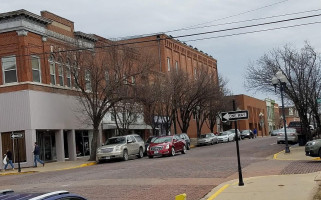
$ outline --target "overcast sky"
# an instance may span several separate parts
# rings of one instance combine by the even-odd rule
[[[212,31],[286,19],[317,14],[321,13],[321,1],[317,0],[304,1],[300,0],[186,0],[121,0],[117,1],[101,0],[57,0],[53,1],[35,0],[1,0],[0,13],[21,9],[25,9],[36,14],[40,15],[40,11],[45,10],[49,11],[74,22],[76,31],[81,31],[87,33],[93,33],[108,38],[114,38],[162,32],[173,36]],[[264,94],[246,89],[244,85],[244,77],[248,64],[255,61],[270,50],[290,44],[299,49],[303,46],[304,41],[307,41],[321,53],[321,23],[317,24],[277,30],[195,41],[189,40],[220,36],[280,27],[316,22],[321,22],[321,17],[314,17],[308,19],[276,24],[265,26],[257,26],[252,28],[202,35],[195,37],[179,38],[183,41],[214,57],[218,62],[218,72],[229,81],[228,87],[235,94],[246,94],[261,99],[269,97],[278,101],[278,97],[273,94]],[[214,26],[212,25],[232,22],[248,20],[258,18],[267,18],[264,20]],[[194,26],[199,24],[208,28],[199,28],[182,31],[168,32],[174,30]],[[267,17],[308,11],[320,9],[320,10],[275,18],[268,18]]]

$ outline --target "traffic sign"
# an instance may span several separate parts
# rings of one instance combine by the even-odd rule
[[[11,139],[16,139],[23,138],[23,134],[21,133],[12,133],[11,135]]]
[[[243,120],[248,119],[248,111],[246,110],[241,110],[239,111],[235,111],[223,112],[221,113],[221,117],[223,122],[230,121]]]

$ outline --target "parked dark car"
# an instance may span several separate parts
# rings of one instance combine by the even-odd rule
[[[250,129],[246,130],[243,130],[241,133],[241,137],[242,139],[247,138],[252,139],[250,138],[254,139],[254,135],[252,131],[253,130],[248,130]]]
[[[185,140],[186,145],[186,149],[189,150],[190,150],[190,140],[189,136],[185,133],[179,133],[181,134],[177,134],[177,136],[184,140]]]
[[[153,158],[155,156],[161,156],[166,155],[173,156],[178,152],[182,152],[180,153],[185,154],[186,152],[186,145],[184,140],[175,135],[173,136],[167,136],[159,137],[149,144],[147,151],[147,154],[149,158]]]
[[[12,190],[8,189],[9,190],[1,190],[0,193],[0,199],[13,200],[18,200],[16,199],[23,200],[59,200],[64,199],[80,200],[85,200],[87,199],[83,197],[76,194],[69,193],[68,191],[58,191],[47,193],[17,193]]]
[[[156,139],[158,138],[155,136],[152,136],[148,137],[148,138],[145,142],[145,150],[144,154],[147,155],[147,148],[151,142],[152,142]]]

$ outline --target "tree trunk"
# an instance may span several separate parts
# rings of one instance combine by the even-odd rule
[[[96,155],[97,145],[99,130],[99,123],[96,124],[96,122],[93,127],[93,137],[91,143],[91,152],[90,156],[89,161],[95,161],[96,159]]]

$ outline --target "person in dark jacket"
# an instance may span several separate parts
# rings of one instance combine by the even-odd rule
[[[12,153],[8,148],[7,151],[5,155],[7,156],[7,163],[4,168],[4,170],[6,170],[8,165],[9,163],[14,171],[14,166],[12,162],[12,157],[13,157]]]
[[[40,149],[36,142],[35,141],[35,145],[33,153],[34,153],[34,167],[37,167],[37,162],[41,163],[44,167],[45,163],[41,160],[39,158],[40,153]]]

